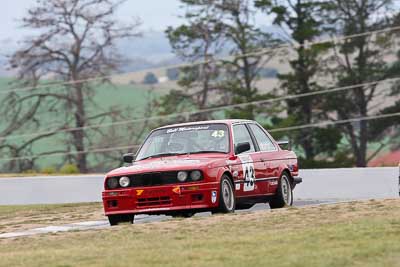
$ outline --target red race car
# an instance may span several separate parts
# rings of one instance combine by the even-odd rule
[[[136,155],[130,154],[124,155],[124,161],[132,165],[113,170],[106,175],[102,196],[105,213],[111,225],[115,225],[121,222],[133,222],[135,214],[163,214],[175,216],[190,217],[196,212],[207,211],[226,213],[233,212],[237,209],[246,209],[251,207],[256,203],[269,203],[270,208],[279,208],[293,204],[293,188],[303,180],[298,177],[298,165],[297,158],[294,152],[282,149],[279,145],[287,145],[287,142],[277,142],[257,122],[246,120],[221,120],[179,124],[159,128],[152,131],[144,142]]]

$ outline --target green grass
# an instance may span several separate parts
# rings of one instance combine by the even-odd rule
[[[127,225],[96,231],[64,233],[27,238],[0,241],[0,266],[217,266],[307,266],[400,266],[400,200],[387,200],[385,201],[371,201],[315,207],[296,208],[240,214],[187,219],[137,225]]]

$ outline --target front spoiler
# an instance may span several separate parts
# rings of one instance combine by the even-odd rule
[[[295,185],[302,183],[303,179],[300,177],[294,177],[293,180]]]
[[[126,213],[137,214],[167,214],[171,212],[182,210],[197,210],[212,209],[218,206],[219,190],[219,182],[209,182],[207,183],[173,185],[169,185],[146,187],[111,190],[107,190],[103,192],[102,196],[105,215],[128,214]],[[212,192],[218,192],[214,198]],[[178,188],[178,191],[173,191]],[[165,202],[161,199],[166,199]]]
[[[297,186],[295,185],[302,183],[303,179],[300,177],[293,177],[293,189]]]

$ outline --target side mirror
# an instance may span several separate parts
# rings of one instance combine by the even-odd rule
[[[123,157],[123,161],[126,163],[131,163],[133,162],[135,158],[135,154],[133,153],[126,153],[128,154],[124,154]]]
[[[251,147],[250,148],[250,143],[248,142],[242,142],[244,143],[240,143],[236,145],[235,150],[235,154],[240,154],[244,152],[249,151]]]
[[[282,149],[287,150],[291,150],[290,143],[289,141],[279,141],[277,142],[278,144],[281,148]]]

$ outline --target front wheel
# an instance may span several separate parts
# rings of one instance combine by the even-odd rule
[[[228,176],[224,175],[223,175],[221,179],[220,188],[220,192],[219,203],[218,212],[223,213],[233,213],[235,210],[236,202],[234,193],[233,189],[233,185],[231,181]]]
[[[119,215],[109,215],[108,218],[110,225],[113,226],[120,224],[118,223],[127,222],[133,224],[134,222],[134,214],[121,214]]]
[[[270,200],[269,205],[271,209],[282,208],[286,206],[292,206],[293,202],[293,192],[291,184],[289,180],[288,174],[284,173],[283,173],[280,179],[276,195]]]

